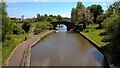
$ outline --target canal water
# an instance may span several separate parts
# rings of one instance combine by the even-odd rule
[[[71,32],[68,31],[67,33],[66,29],[67,29],[64,25],[61,29],[60,27],[56,32],[57,33],[54,33],[48,36],[37,43],[32,49],[31,61],[30,65],[33,66],[103,66],[104,60],[104,58],[102,54],[90,43],[80,35],[76,33],[71,31]]]

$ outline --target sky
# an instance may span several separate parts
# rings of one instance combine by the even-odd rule
[[[41,15],[47,14],[50,15],[50,14],[54,15],[58,15],[58,14],[62,16],[63,17],[69,17],[70,19],[71,15],[71,11],[73,7],[76,7],[77,3],[78,2],[7,2],[7,10],[9,17],[13,17],[20,18],[23,14],[26,18],[30,18],[34,17],[39,13]],[[103,10],[106,10],[109,5],[113,3],[112,1],[108,2],[82,2],[85,6],[85,7],[89,6],[93,4],[100,4],[102,6]]]

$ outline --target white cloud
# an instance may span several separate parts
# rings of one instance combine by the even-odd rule
[[[102,3],[102,5],[106,5],[106,3]]]

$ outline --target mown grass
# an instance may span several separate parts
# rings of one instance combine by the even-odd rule
[[[95,28],[99,25],[97,24],[91,24],[86,28],[88,29],[84,29],[84,30],[80,32],[92,40],[100,46],[104,46],[108,43],[102,42],[101,42],[104,36],[100,36],[100,32],[101,33],[105,32],[105,29],[97,29]]]

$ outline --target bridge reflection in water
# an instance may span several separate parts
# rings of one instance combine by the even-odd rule
[[[65,26],[61,28],[56,31],[56,33],[50,35],[45,38],[36,44],[37,45],[33,47],[32,50],[31,62],[31,66],[103,66],[104,60],[104,58],[102,54],[91,44],[81,36],[79,34],[72,32],[66,32],[62,29],[65,29]]]

